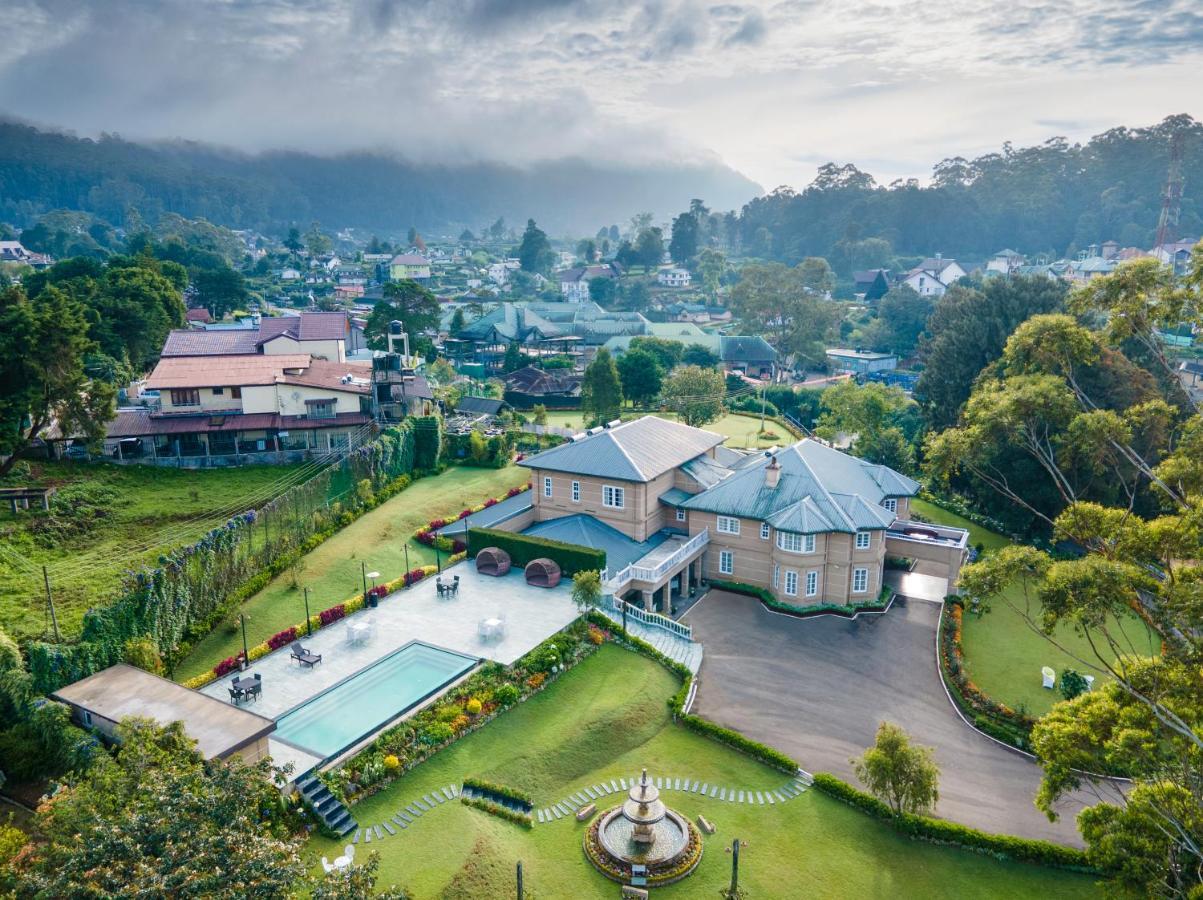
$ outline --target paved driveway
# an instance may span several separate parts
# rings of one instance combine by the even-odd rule
[[[944,693],[936,666],[934,644],[940,604],[917,599],[898,598],[888,614],[850,620],[833,616],[799,619],[769,612],[755,599],[713,590],[686,617],[705,648],[695,712],[793,755],[807,771],[827,771],[856,784],[849,759],[872,744],[879,721],[888,720],[903,726],[918,743],[934,747],[941,770],[939,815],[983,830],[1045,839],[1082,846],[1073,818],[1081,806],[1095,801],[1093,795],[1067,799],[1057,823],[1051,823],[1032,803],[1041,775],[1036,764],[977,733],[960,720]]]

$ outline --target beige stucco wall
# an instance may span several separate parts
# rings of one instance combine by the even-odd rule
[[[302,416],[307,414],[306,399],[336,399],[336,413],[359,413],[361,394],[337,390],[332,388],[318,388],[285,384],[243,387],[243,406],[246,413],[279,413],[283,415]]]
[[[200,402],[200,406],[177,406],[172,403],[171,389],[164,389],[160,390],[161,400],[161,408],[163,412],[189,413],[214,412],[236,412],[243,409],[242,400],[231,397],[231,387],[225,387],[222,395],[215,395],[212,388],[197,388]]]
[[[238,749],[231,755],[239,758],[248,765],[253,764],[265,758],[269,755],[269,741],[266,735]]]
[[[535,521],[543,521],[581,513],[590,515],[637,541],[642,541],[661,526],[650,527],[650,520],[663,519],[658,501],[658,495],[671,486],[671,475],[667,476],[670,480],[652,499],[653,505],[649,506],[647,484],[568,474],[537,469],[532,471]],[[618,509],[603,506],[603,489],[606,485],[624,488],[624,508]],[[574,480],[580,483],[580,502],[572,502],[571,484]],[[544,490],[544,478],[552,479],[552,498],[545,497]]]
[[[337,362],[345,362],[345,342],[340,340],[304,341],[298,341],[286,336],[281,336],[266,342],[263,346],[264,355],[276,355],[299,354],[307,353],[316,358]]]
[[[885,552],[884,531],[871,531],[869,549],[855,549],[855,535],[840,533],[816,534],[814,553],[794,553],[777,548],[777,532],[771,528],[768,540],[760,537],[760,521],[740,519],[740,535],[718,533],[715,514],[691,510],[688,523],[691,535],[709,527],[710,538],[705,557],[705,578],[740,582],[768,589],[782,602],[800,606],[831,603],[844,605],[874,599],[880,591]],[[868,582],[865,592],[852,594],[852,571],[860,566],[868,569]],[[819,572],[818,594],[814,597],[805,597],[805,574],[811,570]],[[720,553],[727,549],[733,553],[733,571],[729,574],[720,572]],[[786,595],[785,590],[786,574],[790,570],[798,573],[797,595]],[[773,587],[773,566],[779,566],[778,587]]]

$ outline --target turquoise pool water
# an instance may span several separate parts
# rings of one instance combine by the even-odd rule
[[[326,758],[333,756],[419,703],[474,666],[476,659],[420,643],[412,643],[351,677],[278,719],[274,736]]]

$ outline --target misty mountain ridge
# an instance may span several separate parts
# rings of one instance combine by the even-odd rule
[[[363,151],[326,156],[282,149],[254,154],[189,141],[135,142],[110,134],[93,140],[12,121],[0,121],[0,219],[24,226],[51,209],[83,210],[122,225],[131,208],[150,221],[167,211],[228,226],[273,232],[317,220],[325,226],[385,233],[402,232],[412,225],[429,234],[456,234],[463,228],[477,229],[501,216],[516,227],[532,217],[551,235],[591,234],[603,225],[626,222],[635,212],[650,211],[663,220],[699,197],[716,209],[737,209],[762,191],[759,185],[719,162],[636,165],[572,158],[541,162],[525,168],[490,162],[456,165],[416,163],[383,152]]]

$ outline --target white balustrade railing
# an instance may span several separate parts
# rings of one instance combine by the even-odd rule
[[[632,581],[651,583],[658,581],[704,546],[709,543],[709,532],[707,528],[691,538],[668,557],[653,567],[630,564],[612,576],[606,571],[603,575],[603,589],[608,593],[616,593],[626,587]]]
[[[661,614],[645,610],[635,605],[626,602],[617,597],[612,597],[612,608],[621,616],[625,606],[626,614],[629,618],[647,626],[656,627],[666,630],[686,640],[692,640],[692,630],[690,626],[672,619]]]

